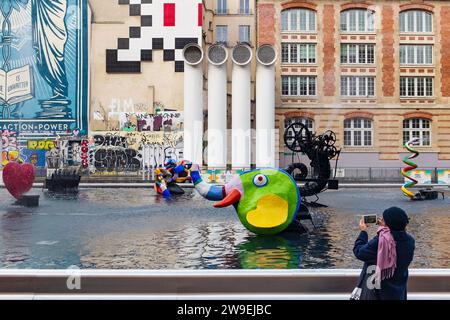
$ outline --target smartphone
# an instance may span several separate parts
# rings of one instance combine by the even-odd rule
[[[375,214],[371,214],[373,215],[365,215],[363,216],[364,220],[364,223],[367,224],[376,224],[378,219],[377,220],[377,215]]]

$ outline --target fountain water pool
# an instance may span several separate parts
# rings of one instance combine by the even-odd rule
[[[394,205],[402,207],[409,213],[411,220],[408,230],[416,239],[416,252],[412,268],[450,268],[450,230],[449,199],[411,203],[395,189],[342,189],[321,194],[321,202],[330,206],[329,208],[312,208],[315,228],[307,221],[307,227],[314,230],[303,234],[284,234],[273,236],[257,236],[246,230],[239,221],[233,208],[216,209],[193,190],[189,188],[185,195],[166,200],[156,195],[152,189],[130,189],[81,189],[77,197],[52,196],[33,190],[42,196],[40,206],[36,208],[26,208],[14,206],[12,197],[4,190],[0,191],[0,268],[29,268],[44,269],[67,268],[74,265],[83,268],[135,269],[230,269],[268,268],[279,269],[316,268],[359,268],[362,264],[354,258],[352,252],[353,242],[358,233],[359,214],[380,214],[384,208]],[[375,228],[371,226],[370,235],[375,234]]]

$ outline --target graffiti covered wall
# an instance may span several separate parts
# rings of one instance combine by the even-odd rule
[[[88,38],[88,15],[87,0],[2,0],[0,22],[3,45],[0,51],[0,130],[17,132],[21,139],[39,139],[71,134],[76,129],[87,132]],[[34,154],[39,154],[41,149],[34,149]]]
[[[4,166],[10,161],[18,160],[33,164],[38,167],[60,168],[70,166],[78,166],[85,169],[91,173],[112,173],[135,172],[164,165],[170,158],[178,161],[183,159],[183,121],[182,114],[177,112],[163,112],[158,115],[146,115],[139,119],[139,123],[133,126],[134,130],[139,129],[140,131],[103,131],[92,132],[90,136],[78,136],[73,131],[70,137],[51,139],[37,139],[19,140],[17,132],[10,131],[0,131],[1,137],[0,147],[2,158],[1,164]]]
[[[183,155],[183,120],[182,113],[178,112],[163,112],[157,115],[147,114],[125,114],[122,122],[124,126],[121,131],[104,131],[92,132],[92,137],[90,143],[89,155],[91,172],[134,171],[165,165],[168,159],[181,160]]]
[[[54,148],[54,140],[32,140],[24,141],[19,139],[17,132],[5,130],[6,131],[0,131],[1,140],[0,144],[1,160],[1,166],[5,166],[8,162],[18,160],[35,165],[37,167],[46,167],[46,152]]]

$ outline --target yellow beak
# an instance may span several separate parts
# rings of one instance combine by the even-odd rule
[[[249,224],[255,227],[262,228],[273,228],[281,225],[286,222],[288,215],[288,202],[280,197],[274,194],[270,194],[265,196],[258,200],[256,209],[249,211],[246,218]]]

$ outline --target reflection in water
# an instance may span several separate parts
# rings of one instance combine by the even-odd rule
[[[1,220],[0,249],[1,254],[0,257],[0,261],[2,264],[6,264],[12,267],[20,267],[21,264],[25,262],[30,258],[30,254],[32,242],[30,240],[32,218],[30,213],[25,212],[22,207],[10,208],[5,214],[0,216]]]
[[[314,213],[314,216],[320,218],[320,226],[314,235],[314,239],[311,243],[310,251],[313,253],[323,252],[327,254],[320,257],[318,255],[313,263],[320,264],[321,267],[345,268],[352,267],[360,267],[361,263],[354,258],[352,251],[355,239],[359,233],[358,224],[359,220],[347,217],[343,214],[336,214],[336,211],[331,208],[324,208],[319,211]]]
[[[260,236],[249,233],[238,221],[234,223],[212,223],[205,225],[194,225],[178,230],[171,230],[161,233],[148,233],[144,230],[133,234],[132,241],[124,234],[116,234],[97,238],[89,242],[88,249],[89,253],[81,258],[83,267],[108,268],[154,268],[158,269],[171,268],[179,269],[183,268],[194,269],[233,268],[254,269],[285,269],[330,267],[334,257],[328,256],[327,249],[329,245],[327,237],[320,236],[313,234],[285,233],[275,236]],[[307,256],[306,261],[302,261],[302,256]]]
[[[301,253],[298,247],[288,239],[282,236],[279,235],[275,236],[256,236],[248,238],[246,242],[244,242],[238,246],[238,258],[241,269],[252,269],[256,268],[261,269],[295,269],[301,267]]]
[[[58,193],[46,191],[45,190],[44,195],[48,198],[54,200],[70,201],[85,200],[86,198],[85,193],[84,196],[79,197],[79,193],[78,192],[68,193],[66,194],[62,193]]]
[[[42,194],[39,208],[28,209],[11,206],[12,201],[5,191],[0,191],[0,268],[65,268],[74,264],[84,268],[208,269],[273,268],[281,269],[298,268],[360,268],[362,263],[354,258],[352,251],[354,241],[358,234],[358,222],[361,214],[380,213],[386,208],[393,205],[401,206],[409,213],[411,220],[408,230],[416,239],[416,250],[412,268],[450,268],[450,200],[414,202],[404,201],[399,190],[365,190],[355,189],[325,192],[321,197],[321,203],[328,204],[329,208],[314,208],[312,212],[315,228],[311,232],[302,234],[291,232],[273,236],[256,236],[245,229],[239,221],[233,208],[217,209],[191,189],[183,196],[166,199],[156,196],[150,189],[81,189],[78,195],[69,198]],[[376,227],[369,230],[370,237],[375,235]]]
[[[416,252],[414,262],[417,268],[426,268],[435,267],[439,265],[446,268],[450,267],[450,216],[444,214],[438,210],[430,210],[430,213],[426,213],[427,218],[417,219],[412,220],[408,228],[411,233],[415,236],[416,242]]]
[[[433,221],[429,231],[432,237],[431,243],[433,244],[432,248],[429,252],[433,252],[436,258],[444,263],[448,263],[450,260],[450,232],[447,230],[450,230],[450,217],[446,216],[441,219],[437,220],[431,220]],[[432,263],[433,262],[428,262],[428,265]]]
[[[88,243],[88,249],[89,253],[81,258],[82,263],[84,267],[104,268],[108,267],[117,268],[154,268],[159,269],[170,268],[179,269],[183,268],[196,269],[239,268],[235,254],[235,246],[242,242],[242,235],[247,233],[245,229],[237,223],[230,224],[220,223],[212,223],[205,225],[192,225],[182,229],[170,230],[163,232],[152,233],[147,230],[135,230],[131,240],[126,234],[115,234],[96,238]]]

